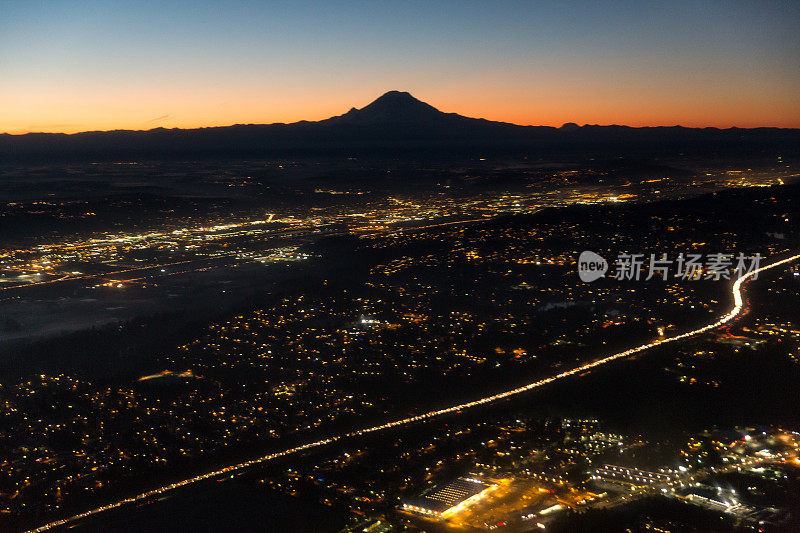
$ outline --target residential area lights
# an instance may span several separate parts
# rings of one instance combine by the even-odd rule
[[[338,440],[372,433],[424,420],[486,404],[540,387],[556,381],[664,344],[684,339],[714,329],[731,321],[741,313],[743,302],[741,287],[744,282],[759,273],[800,259],[800,253],[761,267],[741,276],[734,281],[731,288],[735,305],[731,311],[712,323],[694,330],[675,336],[654,341],[574,368],[520,387],[465,403],[383,424],[328,438],[270,454],[248,461],[229,466],[164,486],[66,518],[43,525],[28,532],[35,533],[49,530],[99,513],[153,497],[193,483],[213,478],[248,468],[263,463],[310,449],[324,446]]]

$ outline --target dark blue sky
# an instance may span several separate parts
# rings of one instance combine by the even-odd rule
[[[445,111],[528,124],[591,123],[800,126],[800,2],[558,2],[516,1],[276,2],[37,1],[0,1],[0,131],[72,131],[121,127],[190,126],[319,119],[363,105],[389,89],[407,90]]]

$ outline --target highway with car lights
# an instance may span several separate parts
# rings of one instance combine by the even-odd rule
[[[744,305],[741,286],[759,273],[800,259],[800,253],[768,264],[743,275],[733,282],[731,288],[734,306],[731,310],[710,324],[672,337],[661,339],[596,360],[516,388],[453,406],[342,434],[276,452],[179,481],[63,519],[46,524],[29,531],[29,533],[46,531],[57,527],[74,523],[82,519],[135,502],[146,500],[197,482],[230,474],[276,459],[327,445],[335,441],[378,432],[418,422],[487,404],[532,390],[562,379],[588,371],[616,360],[625,358],[644,351],[684,339],[715,329],[732,321],[742,312]]]

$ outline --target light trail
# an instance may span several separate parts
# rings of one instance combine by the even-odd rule
[[[14,285],[5,287],[0,287],[0,291],[6,291],[35,286],[50,285],[62,282],[94,279],[143,270],[154,269],[217,258],[204,258],[199,258],[132,268],[128,269],[101,273],[81,275],[65,275],[61,278]],[[484,218],[479,218],[436,223],[424,226],[404,228],[397,230],[386,229],[380,232],[376,232],[360,235],[366,237],[372,237],[382,235],[393,235],[398,233],[411,232],[444,226],[486,221],[496,217]],[[295,227],[289,227],[276,230],[252,230],[241,233],[250,236],[270,232],[277,234],[296,232],[300,230]],[[85,244],[68,246],[64,249],[74,249],[88,247],[96,247],[118,242],[120,239],[111,239]],[[134,240],[141,240],[147,238],[168,236],[168,234],[153,234],[130,237]],[[264,221],[254,221],[230,226],[235,228],[264,223]],[[221,226],[209,228],[199,228],[198,232],[208,232],[217,230],[228,226]],[[237,252],[221,253],[219,257],[234,256]],[[196,231],[194,230],[176,230],[182,233]],[[230,236],[230,233],[223,236]]]
[[[82,275],[66,275],[61,278],[24,284],[15,285],[7,287],[0,287],[0,291],[19,289],[23,289],[28,287],[45,285],[71,281],[84,280],[101,279],[110,277],[121,274],[144,271],[203,261],[213,261],[233,257],[239,252],[233,251],[231,252],[221,252],[217,257],[203,257],[191,259],[132,268],[121,270]],[[147,277],[164,277],[164,274],[158,274],[154,276],[144,276]],[[205,268],[213,268],[216,266],[213,265]],[[225,264],[220,266],[224,268]]]
[[[386,228],[381,231],[361,234],[362,237],[389,236],[404,233],[410,233],[422,230],[439,227],[452,225],[467,224],[477,222],[484,222],[494,220],[497,216],[492,216],[490,217],[485,217],[436,223],[428,225],[412,227],[405,227],[397,229],[392,229]],[[395,224],[398,222],[391,222],[391,224]],[[364,228],[367,231],[371,228]]]
[[[155,269],[198,261],[203,259],[193,259],[167,263],[159,264],[109,272],[74,276],[67,275],[61,278],[56,279],[17,285],[6,287],[0,287],[0,290],[9,290],[20,289],[35,286],[51,284],[67,281],[84,280],[107,277],[119,274],[134,272],[142,270]]]
[[[528,391],[611,362],[658,346],[690,337],[716,328],[731,321],[741,313],[743,307],[742,284],[760,272],[800,259],[800,253],[756,269],[737,278],[731,286],[734,302],[732,310],[714,322],[699,328],[676,336],[655,341],[611,355],[520,387],[482,398],[473,401],[375,426],[331,437],[262,456],[258,458],[229,466],[164,486],[66,518],[49,523],[28,531],[27,533],[38,533],[132,503],[143,500],[201,481],[217,477],[307,450],[320,447],[346,438],[368,434],[413,423],[490,403]]]

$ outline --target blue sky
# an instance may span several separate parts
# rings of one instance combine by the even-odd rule
[[[446,111],[529,124],[595,123],[800,126],[800,2],[549,2],[541,1],[313,2],[107,1],[0,2],[0,131],[76,131],[84,129],[143,128],[161,116],[159,125],[189,126],[318,119],[364,105],[388,89],[406,90]]]

